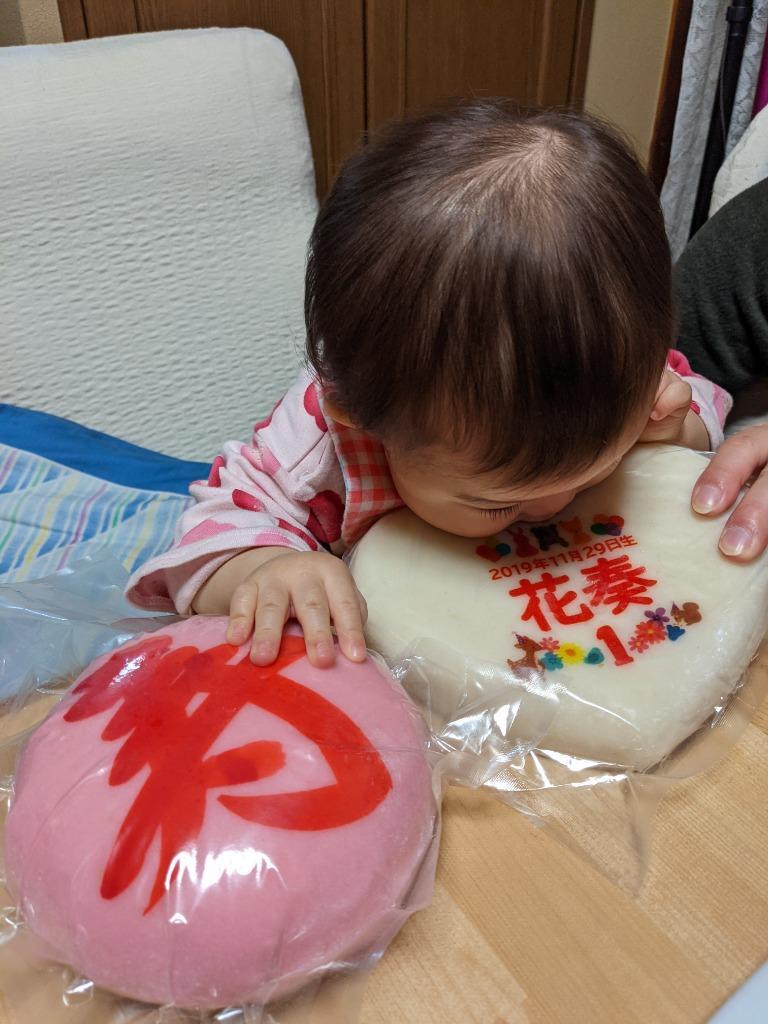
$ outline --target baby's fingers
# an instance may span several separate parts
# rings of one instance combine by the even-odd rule
[[[295,615],[302,627],[309,661],[317,667],[328,667],[335,662],[335,652],[330,623],[330,610],[327,596],[321,580],[319,577],[305,584],[300,591],[293,594],[293,607]]]
[[[246,580],[234,590],[230,603],[230,610],[229,623],[226,636],[226,642],[238,646],[247,641],[252,632],[257,601],[258,587],[255,582]]]
[[[342,653],[352,661],[360,662],[366,658],[366,649],[363,626],[367,613],[365,602],[350,576],[346,574],[342,579],[330,584],[328,590],[331,614]]]
[[[250,659],[256,664],[264,666],[272,664],[279,653],[284,627],[289,615],[290,598],[287,588],[282,584],[269,581],[260,585],[256,604],[254,632]]]

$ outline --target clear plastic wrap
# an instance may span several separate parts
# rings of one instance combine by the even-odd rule
[[[120,594],[125,575],[110,559],[95,559],[66,574],[17,588],[0,588],[0,636],[4,644],[0,682],[6,695],[0,755],[9,812],[4,827],[4,883],[9,888],[2,917],[1,988],[14,1021],[244,1021],[353,1021],[363,978],[410,914],[429,902],[438,844],[441,773],[421,717],[382,664],[353,665],[340,658],[335,670],[311,669],[298,630],[288,630],[279,662],[266,671],[250,664],[246,650],[224,645],[225,620],[128,617]],[[71,678],[87,664],[74,689]]]
[[[700,464],[660,451],[661,462],[629,462],[630,475],[617,492],[598,493],[599,509],[576,504],[561,517],[574,540],[585,524],[604,531],[596,534],[624,545],[641,577],[667,588],[663,598],[646,583],[637,595],[651,600],[633,609],[640,624],[648,622],[656,635],[663,629],[668,652],[689,640],[689,669],[684,674],[664,657],[653,659],[662,642],[632,652],[641,665],[658,666],[638,677],[641,688],[658,673],[663,685],[652,692],[671,698],[653,702],[641,714],[615,713],[624,669],[596,658],[587,643],[571,641],[569,651],[526,642],[530,637],[512,613],[504,620],[505,657],[492,654],[495,620],[481,592],[452,577],[452,559],[438,540],[439,578],[424,572],[423,554],[432,550],[428,531],[383,562],[375,548],[370,564],[374,575],[362,582],[379,650],[386,654],[394,681],[370,666],[405,718],[396,716],[397,743],[375,707],[353,714],[346,695],[366,687],[345,686],[325,692],[374,743],[391,778],[422,779],[421,814],[413,810],[395,815],[400,822],[413,812],[412,860],[401,859],[400,881],[379,906],[381,928],[331,954],[287,969],[289,943],[277,942],[277,969],[253,988],[253,998],[214,1008],[215,996],[203,1001],[208,1007],[190,1010],[188,992],[157,1006],[113,994],[95,983],[104,973],[88,971],[88,957],[64,954],[55,934],[44,935],[34,916],[42,914],[44,897],[56,892],[63,875],[53,885],[44,873],[68,868],[55,846],[62,828],[88,876],[91,855],[76,844],[92,830],[87,792],[81,806],[61,813],[60,829],[46,820],[20,830],[27,837],[7,866],[19,907],[8,893],[0,920],[0,985],[9,1024],[355,1024],[366,976],[408,915],[429,903],[439,836],[439,798],[446,783],[488,788],[536,825],[543,825],[626,888],[638,889],[648,861],[654,809],[673,783],[702,771],[731,748],[768,689],[768,674],[759,644],[766,625],[768,575],[765,560],[744,570],[725,565],[713,586],[711,553],[722,523],[692,521],[688,532],[687,493]],[[54,723],[88,693],[72,693],[70,684],[94,657],[97,671],[121,644],[167,636],[168,628],[194,631],[182,637],[189,640],[205,620],[141,616],[122,597],[125,572],[108,558],[94,559],[57,576],[18,587],[0,587],[0,691],[5,713],[0,717],[0,774],[5,795],[18,807],[27,767],[14,778],[19,751],[40,752],[47,726],[33,730],[53,708]],[[147,771],[146,758],[137,762],[114,705],[80,706],[86,759],[96,737],[107,733],[115,752],[79,773],[92,782],[105,781],[122,758],[105,833],[109,850],[101,854],[99,881]],[[184,931],[198,900],[180,896],[171,858],[149,843],[145,863],[116,899],[132,893],[136,917],[144,916],[155,886],[165,889],[167,931]],[[251,739],[222,732],[221,748],[205,750],[206,770],[231,772],[229,787],[215,789],[217,796],[272,796],[269,756],[259,759],[264,778],[249,783],[231,753],[281,737],[255,726]],[[543,524],[541,535],[498,537],[493,560],[468,544],[485,586],[489,569],[515,565],[508,556],[516,543],[551,540],[561,523]],[[426,639],[418,630],[425,590],[430,600],[452,609],[444,635]],[[609,696],[569,733],[575,709],[587,701],[579,672],[595,671]],[[398,618],[410,630],[410,645],[380,620],[377,604],[389,583],[397,584]],[[191,963],[201,963],[217,946],[216,927],[244,927],[233,911],[212,916]],[[58,742],[36,760],[67,800],[71,789]],[[317,760],[307,731],[293,748],[299,768],[309,771]],[[192,717],[213,693],[193,686],[179,704]],[[118,966],[130,946],[130,927],[124,922],[112,930]],[[85,937],[99,933],[77,902],[65,909]],[[343,891],[344,871],[326,886],[314,885],[333,911],[334,894]],[[636,483],[651,492],[650,507],[628,509],[627,502]],[[607,752],[624,749],[624,759],[596,757],[590,745],[606,737]],[[693,572],[680,572],[676,547],[688,545]],[[465,644],[459,651],[464,624],[476,622],[474,652]],[[30,889],[19,876],[31,871],[44,888]],[[645,531],[661,531],[663,544],[646,544]],[[32,806],[50,797],[43,784],[33,792]],[[170,805],[184,792],[176,781],[166,800]],[[564,662],[559,668],[541,664],[547,653]],[[673,538],[665,537],[668,523],[684,522]],[[258,878],[254,857],[241,877]],[[200,755],[188,764],[200,781]],[[267,854],[266,843],[251,842],[248,849]],[[589,569],[603,554],[573,564]],[[306,921],[289,929],[291,936],[308,930]],[[702,682],[692,695],[680,684]],[[594,613],[589,629],[607,624]],[[632,534],[610,532],[631,522]],[[664,490],[684,496],[675,505]],[[627,647],[626,636],[618,624],[614,630]],[[570,598],[559,607],[568,610],[578,603]],[[380,536],[386,519],[368,535]],[[346,855],[354,844],[346,841],[339,848]],[[201,977],[211,970],[205,961],[198,972]],[[396,831],[390,821],[380,834]]]
[[[126,573],[106,555],[35,583],[0,588],[0,685],[5,698],[0,723],[0,770],[3,793],[3,912],[0,918],[0,986],[8,1024],[223,1022],[230,1024],[352,1023],[357,1019],[364,980],[408,916],[430,902],[438,849],[440,801],[445,779],[492,777],[506,751],[504,728],[445,723],[445,735],[432,734],[389,670],[374,657],[361,667],[340,657],[333,671],[309,667],[298,629],[288,629],[279,661],[268,670],[251,665],[245,651],[223,645],[226,619],[137,616],[121,595]]]
[[[633,891],[639,887],[647,867],[654,809],[674,781],[704,770],[733,744],[766,692],[766,674],[760,645],[768,624],[768,557],[740,567],[721,556],[716,545],[726,517],[702,519],[690,510],[690,494],[706,458],[688,450],[649,445],[636,448],[608,480],[581,494],[552,521],[535,524],[520,523],[480,541],[442,534],[403,509],[377,522],[350,555],[350,567],[369,605],[368,640],[385,657],[421,709],[433,734],[452,737],[455,749],[464,751],[461,772],[468,779],[467,751],[470,741],[487,750],[503,734],[498,758],[479,761],[477,781],[584,853],[611,878]]]

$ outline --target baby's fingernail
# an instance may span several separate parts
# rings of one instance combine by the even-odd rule
[[[723,533],[720,542],[720,548],[726,555],[733,556],[738,556],[744,554],[752,544],[754,539],[754,535],[752,531],[746,528],[738,526],[728,526]]]
[[[332,662],[334,659],[334,646],[330,643],[319,643],[315,645],[314,650],[316,658],[320,661],[327,662]]]
[[[719,486],[711,484],[704,484],[695,491],[692,500],[692,508],[698,513],[705,514],[711,511],[718,503],[722,499],[723,491]]]
[[[244,620],[235,620],[230,623],[227,633],[227,639],[229,643],[235,644],[239,644],[244,641],[246,634],[246,624]]]
[[[269,663],[273,658],[273,652],[271,644],[268,642],[261,642],[254,647],[252,653],[252,659],[260,664]]]

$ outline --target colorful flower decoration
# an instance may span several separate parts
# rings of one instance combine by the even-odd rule
[[[540,665],[547,670],[555,670],[563,668],[563,662],[559,656],[553,652],[548,652],[541,658]]]
[[[585,657],[585,652],[583,648],[573,643],[566,643],[559,646],[556,653],[563,663],[571,665],[583,662]]]
[[[650,644],[654,644],[662,642],[667,638],[666,630],[662,624],[656,621],[639,622],[636,626],[634,635]]]
[[[658,608],[654,611],[647,611],[644,613],[646,618],[663,626],[670,621],[669,617],[664,608]]]
[[[670,605],[670,616],[665,608],[659,607],[654,610],[644,612],[644,618],[635,624],[633,633],[626,643],[626,648],[636,654],[642,654],[652,646],[668,641],[675,642],[685,635],[688,626],[701,620],[702,616],[699,606],[691,601],[681,607],[674,603]],[[531,657],[535,658],[538,651],[545,652],[537,663],[543,669],[553,671],[568,665],[583,664],[593,666],[606,663],[606,655],[598,646],[586,650],[577,644],[559,640],[551,636],[545,636],[537,643],[531,640]],[[522,638],[518,636],[518,648],[525,650],[520,644]]]

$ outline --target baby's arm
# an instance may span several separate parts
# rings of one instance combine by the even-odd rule
[[[128,582],[128,596],[133,602],[150,609],[232,614],[231,635],[247,639],[255,623],[254,657],[265,663],[275,659],[285,618],[297,616],[306,630],[310,658],[318,664],[332,659],[330,616],[336,623],[342,649],[349,657],[361,658],[363,604],[342,561],[326,551],[340,539],[345,490],[340,467],[311,379],[304,373],[265,422],[257,425],[250,446],[230,441],[214,462],[208,480],[195,483],[189,490],[198,501],[180,519],[173,548],[142,566]]]

